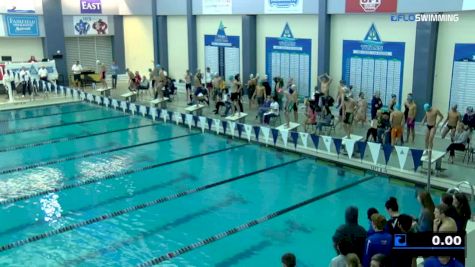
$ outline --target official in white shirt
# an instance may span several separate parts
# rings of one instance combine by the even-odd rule
[[[74,83],[78,88],[80,87],[81,79],[81,74],[83,69],[79,61],[77,61],[72,67],[72,68]]]
[[[24,67],[23,66],[19,74],[20,76],[20,81],[22,85],[22,97],[24,97],[26,93],[27,88],[28,90],[29,95],[31,95],[31,86],[29,85],[30,79],[30,74],[28,70]]]

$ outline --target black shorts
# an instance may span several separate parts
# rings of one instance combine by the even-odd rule
[[[352,124],[353,122],[353,114],[348,112],[345,113],[344,123],[347,124]]]
[[[231,101],[238,101],[240,97],[240,93],[238,92],[233,92],[235,93],[231,93]]]
[[[450,131],[451,130],[456,128],[456,126],[453,126],[447,125],[447,127]]]
[[[186,83],[185,88],[186,86],[186,90],[190,90],[191,92],[192,86],[191,88],[191,83]]]
[[[81,74],[74,74],[73,77],[74,81],[80,81],[81,79]]]

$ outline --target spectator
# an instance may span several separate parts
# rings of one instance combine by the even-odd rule
[[[372,256],[370,264],[370,267],[389,267],[388,263],[387,262],[387,257],[383,254],[376,254]]]
[[[447,216],[450,217],[456,221],[458,220],[458,214],[455,207],[453,205],[453,197],[452,195],[447,193],[443,193],[441,197],[441,203],[443,203],[447,205],[448,207]]]
[[[447,116],[445,120],[442,124],[442,125],[446,124],[446,128],[445,126],[442,130],[441,138],[444,139],[449,131],[450,131],[450,135],[453,140],[456,130],[457,126],[461,120],[461,115],[457,110],[457,105],[453,105],[451,109],[447,114]]]
[[[470,207],[469,202],[465,194],[458,192],[454,194],[453,203],[458,215],[459,221],[456,221],[457,225],[457,228],[459,232],[465,232],[466,226],[468,221],[471,217],[471,211]]]
[[[357,255],[353,253],[349,253],[346,258],[347,258],[347,267],[361,267],[361,264],[359,259]]]
[[[262,123],[263,123],[263,120],[264,114],[270,110],[270,106],[272,102],[272,99],[270,95],[269,95],[263,104],[258,108],[258,112],[256,116],[256,119],[259,118],[259,122]]]
[[[420,191],[417,197],[418,202],[421,204],[421,211],[418,220],[417,224],[415,225],[418,232],[432,232],[433,230],[434,212],[435,207],[433,201],[429,192],[425,191]]]
[[[470,133],[467,126],[466,128],[463,123],[459,123],[457,126],[457,130],[452,140],[452,143],[448,146],[446,150],[449,154],[449,158],[448,162],[453,164],[455,155],[455,150],[461,151],[465,151],[466,147],[468,144]]]
[[[216,105],[216,109],[214,110],[214,114],[219,114],[219,110],[221,106],[224,106],[226,108],[223,116],[227,116],[232,106],[232,104],[230,101],[230,97],[228,91],[229,90],[225,88],[223,91],[223,93],[218,95],[217,98]]]
[[[466,112],[463,117],[462,122],[469,127],[470,131],[474,131],[473,130],[475,127],[475,114],[474,110],[472,106],[470,106],[466,108]]]
[[[141,81],[142,79],[139,72],[137,71],[135,72],[134,81],[134,88],[138,89],[140,86]]]
[[[337,245],[337,249],[339,253],[339,255],[333,258],[330,263],[328,267],[346,267],[347,262],[347,258],[346,257],[349,253],[351,249],[351,243],[349,239],[347,238],[343,238]]]
[[[309,99],[305,99],[304,104],[306,107],[306,119],[304,122],[304,131],[307,132],[307,129],[309,125],[316,125],[316,113],[314,108],[315,107],[309,104],[311,103],[307,100]]]
[[[264,119],[264,123],[268,124],[270,123],[270,119],[271,117],[275,117],[279,116],[279,104],[276,96],[274,96],[273,101],[270,105],[270,111],[267,112],[263,114]]]
[[[113,61],[110,67],[112,80],[112,89],[116,89],[117,87],[117,79],[118,75],[119,67],[116,62],[117,61]]]
[[[405,104],[405,112],[404,110],[406,125],[407,123],[407,130],[406,141],[409,142],[410,138],[412,139],[411,143],[414,144],[415,132],[414,130],[415,126],[415,120],[417,112],[417,106],[414,100],[413,101],[413,97],[412,93],[408,93],[407,100]]]
[[[285,253],[281,258],[282,266],[285,267],[295,267],[296,265],[296,258],[294,254],[290,253]]]
[[[376,91],[373,96],[371,103],[371,119],[374,119],[376,116],[377,111],[382,108],[383,104],[382,101],[380,97],[380,92],[378,91]]]
[[[31,56],[29,60],[28,59],[28,63],[36,63],[37,61],[35,57],[36,56]]]
[[[28,70],[24,67],[23,66],[19,74],[20,75],[20,79],[22,86],[22,97],[25,97],[26,92],[27,88],[28,90],[29,95],[31,95],[30,76],[30,74]]]
[[[438,257],[434,256],[426,259],[425,259],[424,263],[424,267],[462,267],[465,266],[454,258],[449,256],[440,256]]]
[[[392,112],[396,109],[394,109],[397,103],[397,98],[396,94],[392,94],[391,97],[391,99],[389,103],[388,102],[388,107],[390,112]]]
[[[373,207],[372,207],[367,210],[367,216],[369,223],[368,231],[367,232],[367,236],[369,236],[375,232],[372,226],[371,217],[373,214],[377,214],[379,213],[377,209]]]
[[[378,123],[382,118],[382,112],[379,110],[378,110],[375,118],[371,120],[370,128],[367,130],[366,139],[366,143],[367,141],[368,143],[370,135],[372,138],[372,142],[377,142],[378,140]]]
[[[391,197],[386,201],[385,206],[386,210],[390,217],[390,218],[387,223],[387,229],[389,233],[394,234],[398,222],[398,218],[400,214],[399,212],[399,208],[398,203],[396,198],[392,197]]]
[[[455,220],[450,217],[448,217],[449,207],[449,206],[443,203],[442,203],[435,208],[434,215],[435,219],[434,220],[433,231],[437,233],[446,233],[444,232],[450,233],[457,232],[457,226]]]
[[[316,127],[318,131],[318,134],[320,134],[322,130],[323,127],[330,127],[332,124],[333,119],[334,121],[334,116],[333,116],[329,107],[330,106],[324,106],[324,108],[321,117],[318,122]]]
[[[150,86],[150,84],[146,76],[144,74],[142,78],[142,79],[138,88],[140,90],[148,90]]]
[[[406,214],[402,214],[400,215],[399,215],[395,230],[395,233],[403,233],[401,234],[409,233],[413,233],[414,231],[412,227],[411,229],[413,222],[413,217]],[[416,266],[416,259],[410,256],[403,255],[399,255],[396,257],[394,257],[390,260],[392,260],[392,266],[396,267],[401,266]]]
[[[362,258],[366,236],[367,234],[366,230],[358,224],[358,208],[354,206],[351,206],[346,209],[345,214],[345,224],[338,227],[333,236],[333,243],[335,248],[338,243],[344,238],[349,238],[351,242],[352,247],[351,252],[357,254],[359,258]]]
[[[378,127],[377,132],[378,142],[383,144],[391,142],[390,141],[390,113],[385,109],[384,108],[381,112],[381,116],[379,120],[378,121]]]
[[[363,260],[363,267],[370,267],[371,260],[373,256],[380,253],[385,255],[389,255],[391,251],[392,247],[392,238],[391,234],[384,232],[384,228],[386,227],[386,220],[383,215],[379,214],[373,214],[371,217],[372,225],[374,229],[375,233],[370,236],[366,239],[365,246],[365,250]]]
[[[81,74],[83,69],[82,66],[79,61],[75,61],[77,62],[72,66],[73,77],[74,83],[77,88],[79,88],[81,84]]]

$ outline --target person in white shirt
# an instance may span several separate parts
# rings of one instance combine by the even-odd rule
[[[270,118],[279,116],[279,106],[276,96],[275,98],[274,96],[273,101],[270,106],[270,111],[265,113],[264,114],[264,123],[269,124],[270,120]]]
[[[44,91],[47,91],[42,87],[46,86],[46,84],[48,80],[48,72],[44,65],[38,70],[38,74],[40,79],[39,88],[40,88]]]
[[[80,86],[81,80],[81,74],[83,69],[79,61],[77,61],[72,67],[73,77],[74,83],[77,88],[81,87]]]
[[[28,70],[24,67],[22,67],[22,68],[19,75],[20,75],[20,81],[22,85],[22,97],[24,97],[26,93],[27,88],[28,90],[29,95],[31,95],[31,87],[29,86],[30,78],[30,74]]]

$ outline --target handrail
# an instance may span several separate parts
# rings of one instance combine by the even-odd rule
[[[451,193],[455,191],[455,192],[459,192],[461,191],[460,188],[461,185],[467,185],[471,190],[471,200],[474,201],[475,201],[475,189],[473,185],[468,181],[463,181],[456,184],[456,185],[452,187],[447,190],[447,193]]]

